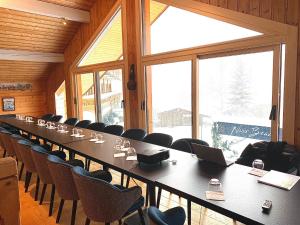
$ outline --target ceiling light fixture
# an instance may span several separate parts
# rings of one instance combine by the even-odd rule
[[[62,18],[62,23],[65,27],[66,26],[68,21],[67,20],[66,18]]]

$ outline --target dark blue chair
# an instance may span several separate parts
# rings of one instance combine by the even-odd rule
[[[53,114],[46,114],[42,116],[41,119],[48,121],[55,115]]]
[[[121,136],[127,138],[135,140],[142,141],[146,135],[146,131],[142,129],[129,129],[125,131],[124,132]]]
[[[55,115],[51,118],[50,119],[49,121],[54,122],[60,122],[63,117],[62,115]]]
[[[91,121],[89,120],[83,120],[79,122],[74,126],[81,128],[87,128],[91,123]]]
[[[76,124],[80,121],[76,118],[68,118],[64,123],[64,124],[72,126],[76,126]]]
[[[189,153],[193,153],[192,143],[193,144],[198,144],[208,146],[210,145],[206,142],[202,140],[189,138],[181,138],[183,139],[179,139],[173,142],[170,148],[172,148],[181,151]]]
[[[105,123],[99,122],[94,122],[96,123],[92,123],[86,128],[88,129],[101,132],[102,131],[103,131],[106,126]]]
[[[143,140],[143,142],[145,142],[161,146],[166,147],[170,147],[171,143],[172,145],[173,137],[167,134],[161,133],[150,133],[152,134],[148,134]]]
[[[106,126],[103,130],[103,132],[119,136],[123,133],[123,128],[124,130],[123,126],[119,125],[108,125],[110,126]]]
[[[127,216],[136,211],[138,211],[140,216],[141,222],[144,225],[145,223],[142,210],[142,206],[144,205],[144,200],[141,188],[137,186],[127,189],[121,186],[113,185],[103,180],[91,177],[89,172],[79,167],[74,167],[72,171],[73,176],[80,199],[85,213],[86,213],[87,217],[85,225],[89,225],[91,220],[98,222],[102,222],[108,225],[116,220],[120,221],[123,217]]]
[[[176,207],[168,210],[164,212],[161,212],[158,208],[154,207],[149,207],[148,211],[148,215],[153,225],[184,225],[186,217],[184,209],[181,207]]]

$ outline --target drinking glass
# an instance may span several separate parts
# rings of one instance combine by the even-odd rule
[[[96,135],[97,139],[97,143],[104,143],[103,136],[102,134],[98,134]]]
[[[208,184],[208,191],[215,192],[222,192],[222,186],[221,182],[217,179],[216,178],[212,178],[212,180],[211,178]]]
[[[127,157],[136,157],[137,156],[135,148],[131,147],[129,147],[127,151]]]
[[[91,139],[90,141],[97,141],[98,140],[97,135],[97,133],[96,132],[92,132],[90,135]]]
[[[73,128],[72,131],[72,136],[77,136],[78,134],[78,129],[77,128]]]
[[[51,128],[51,122],[48,121],[46,124],[47,129],[48,128]]]
[[[264,162],[260,159],[255,159],[252,164],[252,167],[258,169],[263,170],[264,168]]]
[[[77,135],[78,137],[82,136],[83,132],[83,130],[82,129],[78,129],[77,132],[78,134]]]
[[[123,144],[123,140],[121,138],[117,138],[115,142],[115,144],[114,148],[117,150],[121,150],[123,147],[122,142]]]
[[[128,151],[130,147],[130,141],[128,140],[124,140],[123,143],[123,151]]]

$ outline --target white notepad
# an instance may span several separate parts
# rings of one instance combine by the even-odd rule
[[[271,171],[267,173],[262,177],[258,180],[258,182],[266,184],[280,188],[286,190],[291,190],[293,186],[297,183],[300,178],[299,176],[297,176],[280,172],[272,170]]]

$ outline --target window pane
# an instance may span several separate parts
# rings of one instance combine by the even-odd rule
[[[122,73],[122,69],[105,71],[102,71],[98,73],[100,84],[98,88],[98,92],[100,89],[101,106],[99,110],[100,116],[105,124],[113,124],[124,125],[123,99],[123,90]]]
[[[85,120],[85,119],[93,121],[93,122],[96,121],[95,110],[95,101],[94,82],[94,77],[93,73],[89,73],[85,74],[81,74],[79,77],[79,103],[81,108],[82,106],[81,114],[81,118]]]
[[[152,54],[187,48],[233,40],[249,37],[260,35],[260,33],[234,25],[194,13],[171,6],[170,6],[150,0],[150,7],[145,7],[144,19],[145,43],[144,42],[145,50],[145,54]],[[149,25],[151,29],[148,29]]]
[[[159,132],[169,134],[173,136],[174,140],[178,139],[191,137],[191,117],[191,61],[184,61],[186,62],[181,62],[149,66],[147,68],[147,90],[148,100],[147,104],[148,110],[148,125],[151,132]]]
[[[59,87],[55,93],[55,97],[56,113],[58,115],[62,115],[64,121],[67,117],[67,113],[66,100],[66,95],[65,82],[63,82],[60,87]]]
[[[81,61],[79,65],[80,66],[95,64],[106,62],[119,60],[123,59],[122,33],[122,29],[121,8],[103,30],[100,35]]]
[[[227,156],[233,158],[238,157],[248,144],[262,140],[271,141],[271,123],[269,116],[272,104],[272,87],[273,65],[273,51],[265,52],[206,59],[199,60],[199,85],[200,135],[200,139],[206,141],[212,146],[223,149]]]

